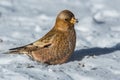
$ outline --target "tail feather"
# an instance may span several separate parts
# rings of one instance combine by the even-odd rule
[[[21,51],[26,47],[24,46],[20,46],[22,47],[18,47],[9,49],[9,53],[21,53]]]
[[[9,49],[9,53],[18,54],[28,54],[29,52],[30,51],[25,48],[27,47],[18,47],[20,48],[15,48]]]
[[[20,53],[22,48],[24,47],[19,47],[15,48],[9,49],[9,53]]]
[[[10,49],[9,50],[10,53],[22,53],[20,54],[24,53],[28,53],[30,48],[26,46],[32,45],[32,43],[24,46],[23,46]]]
[[[25,47],[23,46],[21,47],[13,48],[6,50],[0,50],[0,53],[7,54],[12,54],[10,53],[15,54],[22,54],[23,52],[23,54],[28,52],[25,51]]]
[[[19,53],[19,50],[9,50],[9,53]]]
[[[19,47],[8,49],[11,50],[16,50],[26,47],[24,46],[20,47]]]

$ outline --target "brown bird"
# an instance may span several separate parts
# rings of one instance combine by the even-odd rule
[[[43,63],[51,64],[55,65],[53,64],[61,64],[66,62],[69,58],[73,52],[75,47],[76,41],[76,35],[75,31],[74,26],[75,23],[78,22],[77,18],[76,20],[74,15],[71,11],[67,10],[64,10],[60,12],[57,17],[56,20],[54,27],[44,36],[40,39],[32,43],[21,47],[15,48],[9,50],[11,54],[12,53],[21,53],[26,54],[35,60]]]

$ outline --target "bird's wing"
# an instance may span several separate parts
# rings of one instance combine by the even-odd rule
[[[34,43],[24,46],[15,48],[9,49],[10,53],[27,53],[40,49],[47,47],[46,48],[50,46],[51,44],[52,43],[47,43],[39,42],[42,44],[38,45],[34,44]]]
[[[55,35],[45,35],[44,37],[30,44],[20,47],[9,49],[10,51],[10,53],[28,53],[39,49],[46,48],[50,47],[52,45],[52,41],[53,41]]]
[[[53,45],[53,41],[54,41],[56,36],[58,36],[53,32],[51,31],[49,32],[42,38],[33,43],[34,46],[37,46],[41,48],[47,47],[51,45],[52,43]],[[51,32],[52,32],[52,33],[51,34]]]

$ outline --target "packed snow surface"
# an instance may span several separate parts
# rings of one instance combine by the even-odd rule
[[[59,0],[61,1],[55,0],[4,0],[0,0],[0,80],[120,80],[120,4],[120,0]],[[48,65],[34,61],[32,61],[29,57],[25,55],[15,54],[4,54],[5,51],[11,48],[22,46],[35,41],[40,38],[54,26],[56,15],[61,11],[65,9],[67,9],[72,11],[78,19],[79,23],[75,25],[75,27],[77,35],[77,39],[76,48],[72,56],[67,63],[65,63],[61,65]]]

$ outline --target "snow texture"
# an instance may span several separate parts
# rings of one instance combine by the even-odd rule
[[[120,0],[59,0],[61,1],[55,0],[52,1],[48,0],[0,0],[0,80],[120,80],[120,6],[119,8]],[[72,56],[67,63],[65,63],[61,65],[48,65],[36,62],[37,61],[32,61],[29,57],[25,55],[11,54],[3,54],[5,50],[12,48],[24,45],[35,41],[41,37],[47,32],[51,29],[55,22],[56,15],[62,10],[65,10],[63,9],[67,9],[72,11],[79,20],[79,23],[75,25],[75,27],[77,35],[77,39],[76,48]]]

